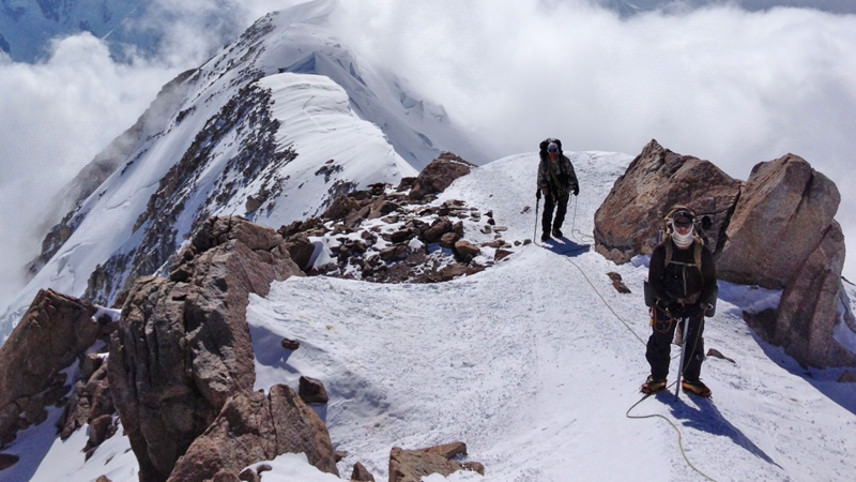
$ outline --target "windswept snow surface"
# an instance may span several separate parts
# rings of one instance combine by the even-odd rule
[[[308,466],[304,455],[286,454],[269,463],[274,470],[262,473],[264,482],[316,482],[349,479],[354,462],[362,462],[378,480],[387,480],[389,451],[396,446],[411,450],[460,440],[468,445],[468,459],[484,463],[485,477],[469,472],[425,477],[425,481],[566,481],[570,480],[733,481],[762,480],[851,481],[856,470],[856,385],[836,383],[840,370],[805,372],[779,350],[761,343],[741,319],[742,308],[776,304],[780,293],[721,283],[717,315],[707,321],[705,343],[734,361],[708,357],[701,376],[713,391],[713,400],[702,400],[683,394],[675,401],[672,390],[643,400],[637,389],[648,373],[643,347],[649,331],[640,285],[647,274],[646,257],[618,267],[590,250],[570,254],[531,244],[519,247],[513,255],[481,273],[445,283],[388,285],[321,277],[295,277],[273,285],[268,297],[252,296],[247,312],[257,358],[257,389],[282,382],[296,389],[299,375],[320,379],[329,391],[330,403],[314,408],[328,426],[335,448],[348,454],[338,466],[341,479]],[[534,184],[537,156],[532,152],[495,161],[456,181],[437,202],[454,198],[493,212],[497,224],[509,227],[502,237],[510,241],[532,238],[535,226]],[[115,482],[136,481],[137,470],[120,433],[96,451],[87,464],[77,444],[57,442],[28,455],[26,436],[6,451],[39,468],[32,481],[85,480],[104,472]],[[582,185],[577,205],[571,204],[564,232],[582,246],[591,243],[594,212],[629,162],[630,156],[598,152],[570,153]],[[633,293],[618,294],[605,273],[618,271]],[[300,340],[301,347],[292,353],[281,349],[282,337]],[[483,236],[476,225],[466,225],[465,237],[478,242]],[[675,360],[670,381],[675,381]]]
[[[833,383],[838,371],[804,373],[777,349],[762,345],[741,319],[741,305],[775,303],[779,293],[722,283],[718,314],[707,322],[705,342],[735,362],[709,357],[701,374],[714,393],[712,401],[665,393],[642,401],[638,388],[649,371],[644,355],[649,323],[640,288],[647,274],[646,257],[619,267],[590,250],[573,256],[530,244],[486,272],[446,283],[423,285],[382,285],[321,277],[291,279],[274,285],[268,298],[253,297],[248,310],[257,356],[257,389],[281,382],[296,387],[300,374],[323,380],[332,400],[319,413],[327,422],[334,445],[349,454],[338,467],[345,478],[359,460],[381,481],[387,478],[389,449],[394,446],[413,449],[456,441],[466,442],[470,459],[485,464],[485,477],[460,473],[447,480],[529,481],[616,480],[851,480],[856,468],[856,386]],[[533,189],[537,158],[534,154],[506,158],[479,168],[450,187],[441,199],[459,198],[493,212],[498,224],[508,225],[507,240],[531,238],[534,230]],[[582,185],[578,207],[571,205],[564,231],[579,244],[590,244],[594,211],[629,161],[628,156],[593,152],[571,155]],[[618,271],[634,293],[618,294],[605,273]],[[283,336],[301,341],[300,349],[284,356],[279,342]],[[295,480],[277,469],[273,480]]]

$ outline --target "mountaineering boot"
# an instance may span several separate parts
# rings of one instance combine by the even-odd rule
[[[550,238],[550,234],[547,232],[543,232],[541,237],[541,241],[544,242],[548,241],[552,238]]]
[[[646,381],[641,388],[641,392],[647,394],[652,394],[658,391],[665,389],[666,385],[666,379],[657,379],[652,376],[649,376]]]
[[[563,237],[563,233],[562,232],[558,227],[554,227],[552,230],[552,233],[553,237],[557,238],[561,238]]]
[[[685,392],[691,393],[695,395],[707,398],[711,396],[711,392],[709,388],[702,382],[697,380],[695,381],[691,381],[684,379],[682,382],[682,387]]]

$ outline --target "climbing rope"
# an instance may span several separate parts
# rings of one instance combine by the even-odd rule
[[[694,465],[687,455],[683,442],[683,435],[678,425],[669,418],[661,414],[632,415],[631,412],[651,396],[651,394],[646,394],[629,407],[625,413],[626,418],[636,420],[658,418],[663,420],[671,426],[677,434],[677,444],[682,457],[689,468],[690,468],[705,479],[715,482],[715,479],[711,477]],[[634,331],[630,323],[619,315],[597,288],[583,269],[576,263],[572,259],[565,257],[566,260],[577,269],[588,284],[608,309],[615,317],[634,337],[644,345],[648,345],[646,341]],[[577,203],[575,201],[574,214],[572,221],[572,233],[578,233],[575,229],[576,207]],[[669,389],[679,382],[676,380],[666,388]],[[680,367],[682,371],[684,367]]]

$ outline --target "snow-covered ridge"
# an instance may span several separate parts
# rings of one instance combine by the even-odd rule
[[[122,138],[121,149],[108,148],[115,171],[65,218],[67,225],[51,238],[53,254],[0,318],[0,334],[5,338],[39,288],[49,288],[109,305],[138,276],[158,272],[198,222],[211,215],[241,215],[273,228],[319,214],[338,193],[377,183],[395,184],[432,160],[444,149],[484,160],[443,115],[441,110],[402,89],[398,79],[360,63],[325,30],[324,22],[332,3],[319,0],[262,18],[236,41],[196,70],[183,75],[161,94],[173,104],[169,109],[160,97],[139,124]]]

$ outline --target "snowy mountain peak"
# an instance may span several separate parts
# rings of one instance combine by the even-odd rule
[[[477,163],[485,158],[460,134],[441,109],[407,91],[396,77],[361,63],[325,29],[324,22],[333,2],[321,0],[264,16],[238,39],[196,70],[184,73],[166,87],[139,121],[103,152],[67,192],[76,198],[61,199],[61,204],[74,207],[51,233],[42,259],[33,265],[34,277],[1,318],[4,338],[38,289],[49,287],[110,306],[137,276],[159,272],[198,223],[213,215],[239,215],[274,228],[321,213],[338,194],[379,182],[395,184],[403,177],[411,176],[446,149]],[[110,173],[96,189],[95,183]]]

